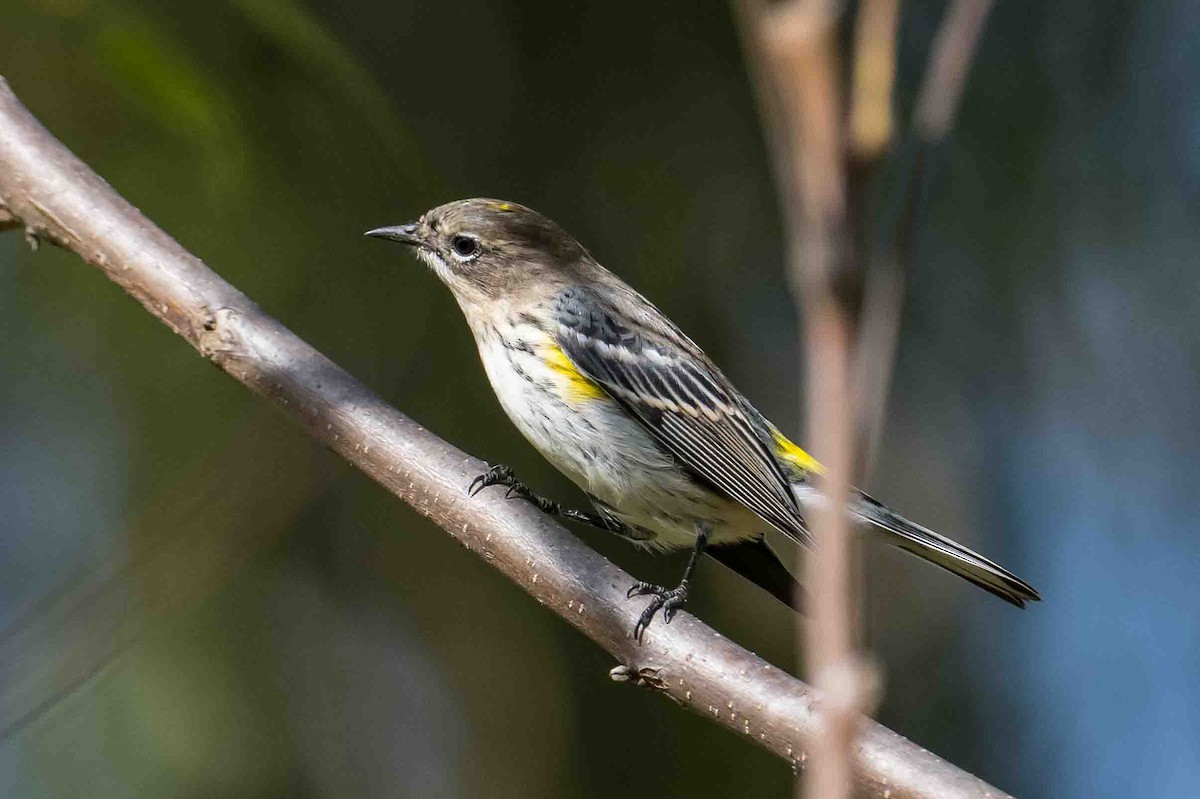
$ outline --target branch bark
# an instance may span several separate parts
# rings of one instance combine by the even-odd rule
[[[0,78],[0,207],[31,236],[67,248],[104,273],[201,354],[257,394],[273,402],[312,435],[437,524],[544,605],[612,654],[620,663],[611,676],[648,687],[750,739],[800,769],[820,728],[819,699],[808,686],[733,643],[685,612],[671,624],[654,626],[640,647],[629,635],[641,607],[624,599],[633,579],[527,503],[505,501],[497,491],[467,499],[467,483],[487,465],[454,448],[386,403],[259,308],[131,206],[38,123]],[[879,725],[864,720],[855,747],[855,782],[861,795],[916,799],[1003,796],[999,791]]]
[[[824,712],[825,734],[814,742],[816,759],[807,777],[803,795],[812,799],[842,799],[850,795],[853,741],[861,715],[868,711],[856,646],[857,597],[854,584],[849,524],[845,512],[854,468],[850,432],[855,413],[848,380],[861,293],[856,257],[852,256],[844,170],[842,106],[838,84],[835,13],[818,1],[785,7],[790,18],[771,28],[768,43],[776,59],[776,79],[785,92],[785,122],[797,141],[792,151],[800,192],[783,205],[789,218],[789,276],[805,349],[806,438],[827,467],[820,481],[827,501],[811,515],[814,549],[803,554],[803,574],[811,595],[812,619],[802,628],[807,673],[815,688],[831,699]]]

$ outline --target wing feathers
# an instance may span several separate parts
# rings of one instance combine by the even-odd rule
[[[616,313],[591,292],[574,286],[559,293],[556,306],[559,345],[580,371],[595,381],[626,407],[668,451],[689,469],[799,543],[807,544],[810,540],[784,470],[773,454],[769,431],[758,429],[743,411],[744,401],[713,365],[657,311],[647,306],[663,323],[661,330],[635,331],[636,323]],[[669,336],[678,335],[681,340],[673,346]]]

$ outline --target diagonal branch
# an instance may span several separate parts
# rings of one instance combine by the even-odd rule
[[[914,124],[921,139],[930,143],[936,143],[944,137],[953,123],[967,75],[985,21],[993,0],[955,0],[942,21],[932,46],[932,51],[917,99]]]
[[[311,434],[390,491],[417,509],[551,610],[612,654],[621,663],[612,676],[640,683],[750,739],[799,768],[818,731],[817,698],[806,685],[745,650],[684,612],[670,625],[651,628],[642,647],[629,637],[638,611],[623,595],[633,579],[528,504],[504,501],[496,491],[468,500],[464,488],[486,465],[451,446],[392,407],[260,309],[131,206],[39,124],[0,79],[0,205],[31,235],[71,250],[118,284],[200,353],[255,393],[272,401]],[[921,798],[1004,796],[990,786],[873,722],[863,722],[857,744],[856,781],[861,795]]]
[[[906,276],[912,273],[916,251],[915,243],[924,212],[934,150],[952,127],[967,76],[992,0],[954,0],[939,25],[920,86],[912,125],[916,143],[912,164],[906,173],[901,214],[890,249],[878,259],[869,275],[856,386],[863,403],[860,422],[859,456],[867,463],[873,462],[883,421],[897,340]]]

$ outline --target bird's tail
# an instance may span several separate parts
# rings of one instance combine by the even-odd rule
[[[989,592],[1019,607],[1024,607],[1027,602],[1041,600],[1038,592],[1025,582],[990,560],[951,540],[903,517],[867,495],[860,493],[851,508],[855,516],[879,529],[887,536],[889,543],[962,577]]]

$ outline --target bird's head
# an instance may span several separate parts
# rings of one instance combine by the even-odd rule
[[[480,303],[508,296],[531,285],[555,285],[567,273],[589,257],[581,245],[554,222],[533,210],[515,203],[491,199],[475,198],[448,203],[428,211],[416,221],[369,231],[365,235],[408,244],[452,291],[461,303]]]

